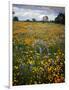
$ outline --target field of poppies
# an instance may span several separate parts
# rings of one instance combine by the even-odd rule
[[[12,82],[14,86],[19,85],[23,85],[40,84],[57,83],[63,83],[65,80],[65,26],[61,24],[50,23],[34,22],[24,22],[14,21],[13,24],[13,44],[12,42],[13,48],[13,78]]]

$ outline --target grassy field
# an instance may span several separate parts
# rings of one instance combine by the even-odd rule
[[[65,26],[61,24],[50,23],[34,22],[13,22],[13,85],[28,85],[33,84],[54,83],[60,83],[64,82],[65,78],[65,35],[64,37],[65,30]]]

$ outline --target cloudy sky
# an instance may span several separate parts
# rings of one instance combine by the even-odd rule
[[[49,7],[44,6],[40,6],[28,5],[17,4],[13,4],[13,11],[15,12],[13,16],[17,16],[20,21],[30,19],[31,21],[33,17],[34,18],[37,20],[42,20],[43,16],[48,16],[49,20],[54,20],[56,16],[60,13],[65,13],[65,11],[64,7],[53,7],[49,6],[51,7],[47,6]]]

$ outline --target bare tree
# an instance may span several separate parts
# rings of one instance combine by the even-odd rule
[[[43,22],[44,22],[48,21],[48,16],[43,16]]]

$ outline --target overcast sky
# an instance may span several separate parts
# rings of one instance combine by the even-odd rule
[[[35,18],[37,20],[42,20],[43,16],[48,16],[49,20],[54,20],[56,16],[60,13],[65,13],[65,8],[63,7],[55,7],[47,6],[49,7],[44,6],[40,6],[28,5],[17,4],[13,4],[13,11],[16,13],[12,16],[17,16],[19,20],[23,21],[21,20],[27,20],[28,19],[32,20],[32,18]]]

